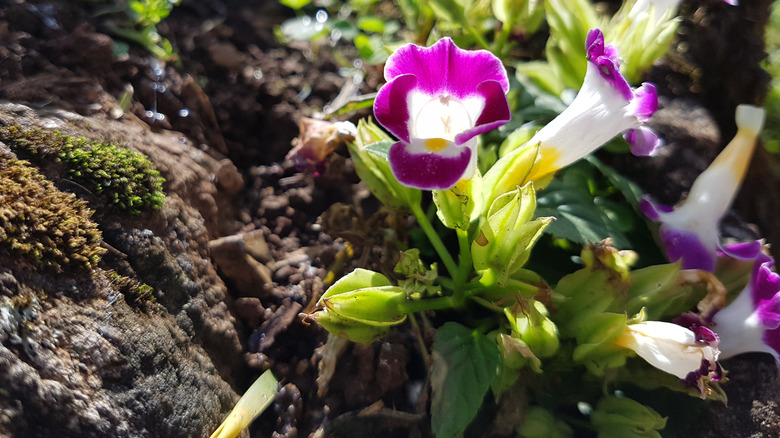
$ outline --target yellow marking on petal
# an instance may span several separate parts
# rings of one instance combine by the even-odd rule
[[[713,162],[709,168],[719,167],[723,166],[728,168],[734,176],[735,180],[741,182],[748,168],[756,142],[758,134],[753,130],[741,128],[732,140]]]
[[[562,154],[557,148],[541,145],[539,152],[539,156],[530,173],[526,178],[526,181],[535,181],[539,180],[543,177],[556,171],[560,168],[556,163],[557,163]]]
[[[737,110],[736,117],[738,128],[737,134],[712,163],[709,168],[724,166],[728,168],[738,182],[742,181],[747,170],[755,147],[757,138],[763,126],[764,118],[764,113],[763,109],[747,105],[740,105]]]
[[[447,147],[449,143],[447,140],[440,138],[431,138],[424,141],[424,147],[433,152],[438,152],[442,150]]]

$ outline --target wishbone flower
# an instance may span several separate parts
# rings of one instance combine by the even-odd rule
[[[530,178],[535,180],[553,172],[589,154],[618,134],[622,133],[631,146],[632,154],[642,156],[651,155],[660,144],[659,137],[648,128],[642,126],[657,109],[658,101],[654,85],[646,83],[634,90],[620,73],[617,49],[611,45],[605,45],[603,34],[599,29],[593,29],[587,34],[586,45],[588,65],[583,84],[575,99],[563,112],[538,132],[529,142],[533,144],[539,143],[541,159]]]
[[[719,381],[722,377],[722,370],[717,361],[720,354],[718,336],[708,328],[700,326],[696,327],[695,331],[673,323],[656,321],[647,321],[628,325],[625,333],[615,342],[621,346],[632,350],[651,365],[667,373],[677,376],[681,382],[698,389],[702,395],[707,382],[712,381]]]
[[[511,116],[506,94],[509,88],[506,70],[498,58],[486,50],[469,51],[458,48],[450,38],[443,38],[428,48],[407,44],[396,51],[388,58],[384,72],[387,82],[379,91],[375,100],[374,110],[377,121],[399,139],[389,150],[388,159],[392,171],[401,184],[421,189],[449,189],[460,180],[471,178],[476,168],[477,135],[495,128],[509,121]]]
[[[682,259],[682,269],[700,269],[710,271],[714,270],[719,243],[718,226],[720,220],[727,211],[733,200],[746,173],[755,144],[764,122],[764,109],[749,105],[738,105],[736,113],[737,134],[709,167],[695,180],[687,198],[682,204],[674,208],[653,202],[649,197],[642,198],[640,209],[650,219],[660,223],[659,236],[671,261]]]
[[[758,252],[754,255],[755,261],[748,284],[734,301],[718,312],[712,317],[713,329],[719,336],[721,341],[720,346],[724,359],[743,353],[752,352],[765,352],[773,355],[779,367],[780,365],[780,276],[771,270],[774,260],[769,256],[761,252],[758,244]]]

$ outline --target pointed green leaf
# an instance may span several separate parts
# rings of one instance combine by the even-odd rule
[[[484,396],[497,375],[500,355],[497,343],[477,331],[453,322],[448,322],[441,327],[435,337],[433,347],[434,364],[431,374],[432,397],[431,410],[432,429],[437,438],[455,438],[460,436],[476,415],[482,403]]]

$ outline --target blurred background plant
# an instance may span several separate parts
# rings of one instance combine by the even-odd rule
[[[157,27],[170,13],[175,6],[179,4],[181,0],[122,0],[104,6],[96,12],[97,16],[106,16],[105,24],[111,33],[124,41],[115,41],[114,51],[117,56],[128,53],[129,48],[128,43],[137,44],[162,61],[176,60],[177,55],[170,41],[159,34]]]

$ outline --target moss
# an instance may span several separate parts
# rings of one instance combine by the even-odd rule
[[[34,164],[42,165],[51,160],[57,160],[65,167],[68,178],[79,184],[121,211],[136,214],[148,209],[159,209],[162,205],[165,196],[162,190],[163,179],[145,155],[122,147],[116,144],[91,141],[83,137],[75,138],[63,135],[58,131],[48,131],[35,128],[31,129],[24,129],[17,126],[0,127],[0,140],[6,143],[21,157],[30,159]]]
[[[111,280],[112,284],[118,291],[124,295],[129,303],[133,303],[152,302],[156,301],[153,287],[132,278],[118,274],[117,272],[112,270],[107,272]]]
[[[92,212],[87,206],[86,202],[59,190],[26,161],[12,159],[0,156],[0,253],[4,253],[12,257],[20,257],[37,265],[59,271],[72,268],[90,268],[95,266],[105,250],[99,246],[102,238],[97,226],[91,219]]]

